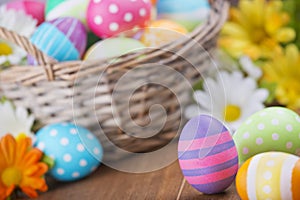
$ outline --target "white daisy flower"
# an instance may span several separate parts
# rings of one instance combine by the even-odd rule
[[[256,80],[258,80],[262,75],[263,74],[261,69],[253,63],[251,59],[249,58],[251,57],[246,56],[242,56],[241,58],[240,56],[239,63],[240,63],[242,68],[248,75],[249,76]]]
[[[187,118],[191,118],[200,114],[210,114],[215,117],[225,122],[226,125],[230,128],[232,132],[235,131],[244,120],[254,113],[264,108],[265,107],[263,103],[268,97],[268,91],[265,89],[258,89],[256,81],[250,77],[244,77],[242,72],[236,71],[230,73],[222,71],[217,75],[216,80],[209,78],[205,79],[204,85],[204,89],[200,91],[200,90],[194,92],[194,98],[199,105],[191,105],[185,110],[185,114]]]
[[[15,109],[13,105],[8,101],[3,102],[5,103],[0,103],[0,114],[1,112],[0,119],[0,138],[4,136],[8,133],[12,134],[15,138],[23,134],[32,138],[34,138],[34,136],[31,130],[34,120],[34,116],[29,114],[26,109],[22,107],[18,107]]]
[[[1,65],[5,66],[21,64],[23,59],[27,54],[24,50],[13,44],[9,42],[2,40],[0,40],[0,67]]]
[[[13,31],[21,35],[29,38],[33,33],[35,29],[37,24],[37,20],[34,19],[30,16],[25,14],[23,11],[7,10],[5,6],[1,6],[0,9],[0,26],[12,31]],[[9,42],[4,40],[0,40],[0,66],[6,66],[20,64],[26,55],[27,55],[25,51],[19,47]]]
[[[26,14],[22,11],[18,11],[10,9],[6,9],[6,6],[1,6],[0,9],[0,26],[4,27],[9,30],[13,31],[25,37],[30,37],[33,33],[35,30],[37,24],[37,20]]]

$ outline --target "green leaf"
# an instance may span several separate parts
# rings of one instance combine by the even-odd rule
[[[0,99],[0,103],[3,104],[7,101],[9,100],[4,96],[3,95]]]
[[[194,92],[196,90],[203,90],[203,86],[204,80],[202,79],[196,83],[193,87]]]
[[[269,95],[266,101],[267,104],[269,104],[273,103],[276,97],[275,92],[276,92],[277,84],[278,83],[263,81],[261,81],[259,85],[262,88],[264,88],[268,90],[269,91]]]
[[[44,154],[42,158],[41,162],[43,162],[48,165],[49,169],[53,168],[55,163],[54,159],[53,159],[50,157]]]
[[[295,29],[296,33],[296,38],[295,42],[298,47],[300,48],[300,22],[299,24],[300,16],[300,1],[298,0],[287,0],[283,1],[283,9],[288,13],[290,17],[290,21],[289,26]]]

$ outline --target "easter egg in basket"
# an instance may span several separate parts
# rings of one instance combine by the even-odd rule
[[[266,199],[287,200],[296,200],[300,199],[300,192],[299,190],[300,184],[299,180],[300,176],[300,160],[298,156],[280,152],[267,152],[265,153],[258,154],[247,160],[240,168],[237,174],[236,179],[236,185],[237,191],[242,200]]]
[[[181,24],[186,27],[189,31],[191,31],[198,25],[206,19],[210,11],[210,6],[208,0],[188,0],[184,1],[168,0],[159,0],[158,2],[157,0],[157,5],[158,17],[164,19],[168,19],[173,20]]]
[[[85,28],[81,22],[74,18],[67,17],[63,18],[60,18],[47,22],[42,23],[37,29],[32,36],[30,40],[35,45],[42,51],[49,56],[52,57],[58,61],[65,61],[76,60],[80,59],[84,52],[86,47],[87,41],[87,34]],[[29,63],[32,64],[37,64],[35,63]]]
[[[63,181],[74,181],[83,178],[93,172],[100,164],[103,154],[102,146],[94,135],[88,130],[82,127],[69,123],[58,123],[49,125],[41,129],[37,132],[35,146],[45,153],[47,156],[51,157],[54,161],[54,167],[50,171],[51,176],[58,180]]]
[[[73,17],[79,19],[85,26],[86,24],[86,12],[89,1],[90,0],[47,0],[46,5],[46,10],[45,12],[46,20],[52,20],[63,17]]]
[[[143,28],[148,23],[151,18],[151,2],[146,0],[134,0],[136,1],[128,0],[121,0],[123,1],[115,0],[92,0],[88,6],[87,15],[87,23],[90,29],[99,37],[104,38],[115,36],[124,32],[129,31],[136,28]]]
[[[6,4],[6,8],[9,9],[17,10],[18,11],[22,11],[27,14],[32,16],[32,17],[38,21],[38,24],[41,24],[45,19],[44,15],[45,9],[45,4],[43,1],[37,0],[19,0],[15,1],[11,1]]]
[[[233,137],[236,144],[239,155],[239,161],[242,163],[251,157],[259,153],[271,151],[279,151],[288,153],[293,154],[300,155],[300,118],[298,114],[286,108],[280,107],[269,107],[258,112],[249,117],[242,125],[238,128]]]
[[[183,174],[188,183],[192,185],[196,189],[201,192],[208,194],[220,193],[230,186],[234,182],[238,167],[238,157],[236,148],[233,140],[227,128],[223,124],[223,123],[208,115],[201,115],[191,119],[184,127],[180,136],[178,147],[178,157],[180,166]]]
[[[175,22],[168,20],[155,20],[150,23],[144,30],[141,37],[141,42],[147,46],[152,47],[158,47],[167,43],[174,41],[179,38],[182,37],[188,33],[187,29],[181,25]]]
[[[108,59],[106,58],[108,58],[120,56],[127,53],[131,53],[140,49],[145,48],[145,46],[140,42],[134,39],[122,37],[118,37],[120,38],[110,38],[100,41],[96,43],[91,47],[89,49],[86,53],[84,59],[85,60]]]

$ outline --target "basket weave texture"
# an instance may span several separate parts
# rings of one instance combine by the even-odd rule
[[[181,126],[182,105],[186,103],[187,86],[182,82],[186,80],[192,85],[201,78],[201,72],[208,67],[209,55],[215,48],[218,34],[227,17],[229,2],[224,0],[211,1],[211,11],[208,20],[188,35],[159,48],[144,49],[131,54],[127,54],[114,60],[100,60],[91,62],[75,61],[58,63],[44,54],[28,41],[29,40],[3,28],[0,28],[0,37],[15,43],[24,49],[38,61],[39,66],[13,66],[0,73],[0,85],[5,96],[13,101],[16,105],[25,107],[31,110],[39,121],[43,124],[69,121],[90,128],[101,125],[102,133],[97,133],[105,148],[111,145],[105,141],[112,142],[125,150],[133,152],[144,152],[150,149],[161,147],[174,138]],[[160,64],[177,71],[181,76],[174,75],[167,70],[160,70]],[[164,122],[158,133],[148,137],[155,126],[161,126],[162,121]],[[134,71],[119,85],[120,78],[132,70]],[[158,104],[164,107],[164,112],[152,106]],[[164,86],[152,83],[163,79]],[[132,91],[129,102],[126,100]],[[145,84],[146,78],[151,80]]]

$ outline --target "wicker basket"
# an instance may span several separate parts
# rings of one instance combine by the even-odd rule
[[[209,53],[215,49],[217,35],[227,17],[229,3],[224,0],[216,0],[211,3],[212,10],[207,21],[187,36],[159,48],[142,50],[135,53],[122,56],[115,62],[104,60],[87,63],[88,62],[76,61],[58,63],[42,53],[25,38],[3,28],[0,28],[0,37],[14,42],[36,58],[40,66],[13,66],[0,73],[0,82],[4,95],[8,98],[13,100],[16,105],[23,106],[31,110],[42,124],[70,121],[91,129],[95,126],[101,126],[102,132],[97,134],[105,148],[109,149],[112,143],[127,151],[136,152],[143,152],[161,147],[174,138],[181,126],[182,106],[187,103],[186,96],[188,89],[183,79],[187,80],[192,86],[201,76],[201,72],[209,66]],[[160,70],[158,64],[167,66],[184,76],[169,75],[167,70]],[[134,70],[129,77],[119,84],[120,79],[125,73]],[[155,103],[164,107],[164,112],[159,108],[150,109]],[[155,80],[163,80],[165,85],[154,84]],[[130,91],[135,91],[130,97],[130,102],[126,100]],[[158,134],[152,134],[153,127],[157,127]],[[145,79],[151,79],[148,83],[143,85]],[[152,126],[146,126],[149,122]]]

